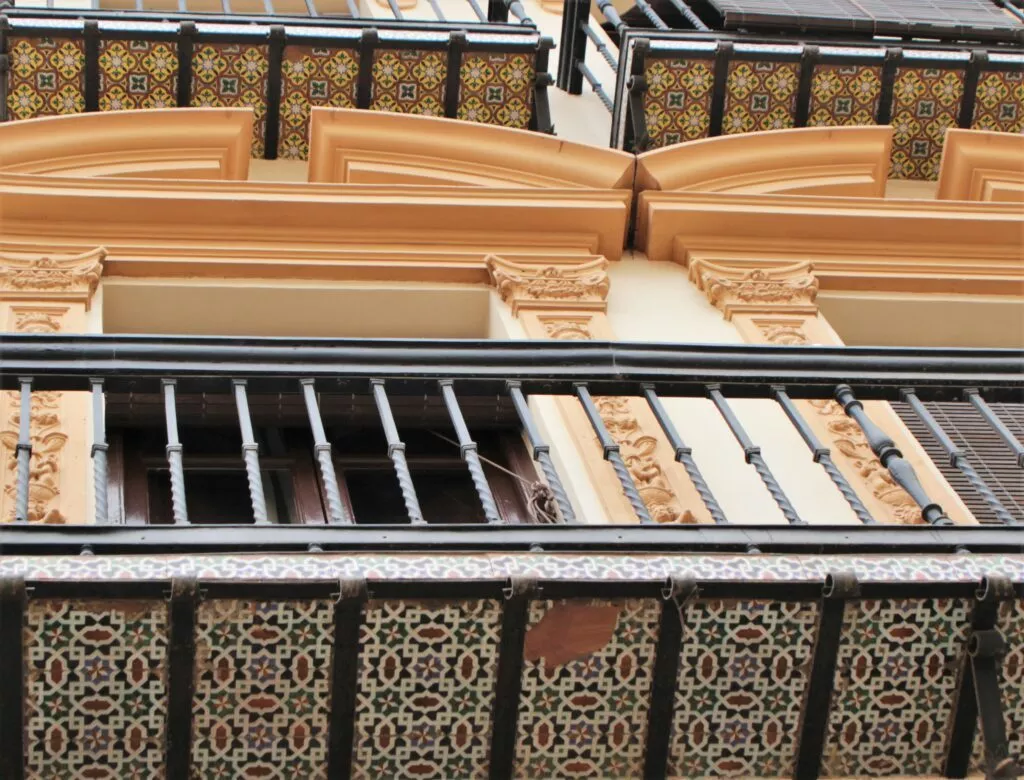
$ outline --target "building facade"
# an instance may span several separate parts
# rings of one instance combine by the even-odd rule
[[[382,0],[153,5],[100,1],[97,7],[13,5],[0,18],[0,451],[0,778],[906,777],[1018,776],[1024,757],[1024,69],[1017,3],[968,3],[947,18],[778,17],[745,0],[639,2]]]

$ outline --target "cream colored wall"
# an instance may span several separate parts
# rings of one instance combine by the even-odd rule
[[[659,342],[744,343],[737,329],[688,281],[686,269],[674,264],[649,262],[641,253],[628,253],[624,260],[610,267],[611,289],[608,300],[608,314],[615,332],[622,340]],[[743,452],[711,402],[703,399],[665,399],[665,404],[681,436],[694,451],[694,458],[731,523],[780,524],[787,523],[752,467],[745,464]],[[730,403],[801,517],[811,524],[838,524],[859,522],[819,465],[813,463],[808,449],[775,402],[735,399]]]

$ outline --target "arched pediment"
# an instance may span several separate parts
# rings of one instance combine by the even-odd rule
[[[416,185],[500,187],[628,189],[632,185],[635,157],[628,153],[564,141],[549,135],[448,119],[346,109],[313,108],[311,118],[309,181],[360,184],[412,184]]]
[[[248,178],[249,148],[253,125],[253,113],[248,109],[208,108],[176,108],[129,111],[103,112],[36,119],[0,124],[0,172],[79,177],[125,177],[244,180]]]
[[[740,194],[804,194],[842,196],[882,197],[885,191],[892,139],[892,128],[888,126],[872,127],[821,127],[721,136],[663,148],[642,154],[638,156],[637,190],[662,190],[735,193]]]
[[[943,200],[958,200],[1024,203],[1024,135],[1009,133],[974,130],[951,129],[947,131],[940,172],[937,197]]]

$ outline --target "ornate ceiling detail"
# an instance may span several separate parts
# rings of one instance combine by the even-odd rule
[[[583,309],[595,311],[605,311],[609,285],[607,270],[608,261],[603,257],[594,257],[575,264],[523,264],[492,255],[486,259],[492,283],[498,291],[504,301],[510,305],[514,315],[524,308],[545,309]]]
[[[87,308],[98,285],[107,251],[101,247],[78,255],[67,257],[58,257],[49,255],[26,258],[0,254],[0,299],[63,300],[83,302]]]
[[[711,303],[724,313],[727,320],[737,313],[767,313],[817,314],[816,300],[819,284],[810,262],[804,261],[778,267],[746,269],[721,265],[702,260],[696,260],[690,264],[690,278],[706,295]]]

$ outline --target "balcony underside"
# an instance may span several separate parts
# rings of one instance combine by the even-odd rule
[[[274,777],[283,766],[299,777],[496,777],[833,776],[936,775],[983,771],[979,707],[994,758],[1018,757],[1024,749],[1024,551],[1012,555],[690,555],[673,552],[579,554],[539,552],[410,553],[82,556],[36,556],[0,559],[0,736],[8,747],[24,736],[24,763],[16,750],[4,749],[0,768],[5,779],[73,772],[92,777]],[[995,628],[1010,644],[1000,666],[967,653],[970,636]],[[640,528],[574,529],[575,534],[634,539]],[[551,529],[526,528],[544,547]],[[6,528],[0,539],[42,530]],[[152,534],[162,529],[116,529],[116,533]],[[217,529],[224,538],[253,530]]]
[[[356,108],[454,118],[514,128],[551,132],[546,93],[549,42],[540,39],[535,29],[511,25],[477,25],[468,32],[456,25],[430,25],[403,29],[375,28],[354,22],[329,27],[125,21],[13,17],[5,31],[0,24],[1,50],[10,61],[0,80],[0,119],[18,120],[83,112],[172,107],[246,107],[254,110],[253,157],[307,159],[310,110],[316,106]]]

